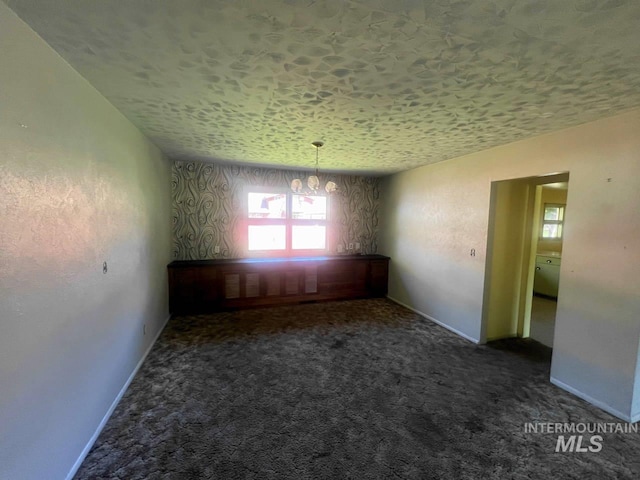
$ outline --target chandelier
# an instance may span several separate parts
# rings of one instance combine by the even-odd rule
[[[319,177],[319,149],[325,144],[321,141],[315,141],[311,143],[316,149],[316,153],[315,174],[308,177],[307,182],[307,186],[310,190],[310,193],[317,194],[321,187]],[[297,178],[291,182],[291,189],[296,193],[301,193],[303,190],[303,181]],[[325,184],[324,190],[330,194],[337,190],[336,182],[330,181]]]

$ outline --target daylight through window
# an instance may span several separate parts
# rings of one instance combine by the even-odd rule
[[[327,247],[327,223],[328,197],[293,193],[269,192],[249,192],[247,198],[248,212],[248,250],[256,252],[278,252],[285,254],[323,253]]]
[[[545,204],[544,207],[542,223],[541,238],[548,239],[558,239],[562,238],[563,229],[564,213],[565,206],[558,204]]]

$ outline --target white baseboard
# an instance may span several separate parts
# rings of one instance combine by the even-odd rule
[[[640,413],[630,416],[625,414],[603,402],[596,399],[576,389],[553,377],[550,377],[550,382],[559,387],[618,418],[630,423],[634,423],[640,421]],[[479,343],[479,340],[472,337],[424,313],[390,296],[387,296],[388,299],[447,329],[460,336],[474,343]]]
[[[138,363],[128,378],[101,421],[96,430],[82,451],[80,455],[67,475],[66,480],[72,480],[102,431],[131,383],[161,334],[169,320],[171,316],[170,314],[163,323],[162,326]]]
[[[478,344],[479,340],[472,337],[438,320],[433,317],[422,312],[392,297],[387,295],[387,298],[392,301],[433,322],[458,335],[473,343]]]
[[[625,414],[603,402],[594,398],[587,394],[576,389],[553,377],[550,377],[550,382],[560,388],[567,391],[572,394],[601,409],[627,422],[632,423],[640,420],[640,415],[637,415],[633,418]]]

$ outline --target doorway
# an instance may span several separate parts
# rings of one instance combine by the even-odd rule
[[[482,343],[505,338],[531,338],[552,348],[561,261],[564,214],[566,208],[569,177],[568,172],[540,176],[492,182],[487,249],[481,339]]]
[[[530,321],[530,338],[535,340],[549,347],[553,347],[553,342],[562,256],[564,218],[567,202],[568,180],[536,185],[536,206],[534,214],[534,218],[538,220],[533,237],[537,242],[535,249],[535,257],[533,294]]]

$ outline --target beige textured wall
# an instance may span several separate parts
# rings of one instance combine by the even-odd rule
[[[625,114],[394,175],[384,180],[381,189],[382,203],[379,252],[391,256],[390,296],[434,318],[470,338],[480,339],[491,181],[569,171],[570,176],[552,371],[553,380],[625,418],[640,414],[639,388],[632,403],[634,388],[640,376],[636,369],[640,331],[640,224],[640,109]],[[469,256],[470,248],[476,249],[477,257]]]
[[[0,1],[0,210],[2,214],[0,241],[0,479],[65,479],[119,392],[168,317],[166,265],[170,260],[170,179],[168,162],[150,142]],[[108,261],[108,274],[103,274],[102,261]]]
[[[287,190],[294,178],[306,179],[311,172],[261,168],[246,166],[235,166],[196,162],[175,161],[172,170],[173,257],[178,260],[189,260],[219,258],[238,258],[255,256],[254,252],[246,251],[245,198],[246,188],[251,186],[270,187]],[[379,197],[379,178],[350,175],[327,174],[320,171],[321,182],[334,181],[338,186],[338,191],[330,195],[329,206],[328,253],[337,254],[337,245],[342,244],[346,249],[347,244],[359,242],[363,253],[376,253],[377,249]],[[220,254],[215,254],[215,246],[220,246]]]

